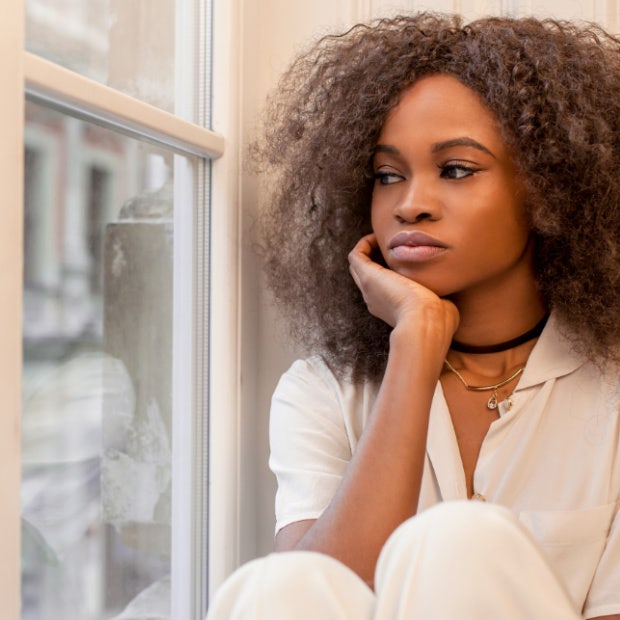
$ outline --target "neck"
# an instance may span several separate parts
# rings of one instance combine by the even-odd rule
[[[538,338],[542,332],[548,320],[549,315],[547,312],[533,327],[517,336],[505,341],[483,344],[475,344],[463,343],[453,339],[450,348],[455,351],[472,354],[487,354],[503,352],[517,347]]]
[[[505,287],[495,287],[486,291],[468,291],[467,295],[454,296],[452,300],[458,308],[460,316],[460,325],[453,338],[460,342],[475,345],[491,345],[508,341],[530,330],[546,313],[547,311],[530,272],[523,277],[512,279]],[[449,356],[451,362],[462,368],[469,368],[481,376],[495,377],[503,375],[518,366],[524,365],[537,340],[532,340],[507,350],[486,354],[473,354],[450,351]]]
[[[453,340],[474,345],[489,345],[510,340],[529,330],[546,314],[547,310],[537,288],[533,277],[528,273],[523,273],[498,286],[489,287],[485,290],[468,291],[464,294],[456,295],[451,298],[459,310],[460,321],[459,326]]]

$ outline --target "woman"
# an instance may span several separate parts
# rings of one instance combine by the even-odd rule
[[[342,37],[327,37],[286,73],[267,120],[267,138],[259,154],[276,180],[274,198],[264,221],[267,272],[278,302],[287,311],[295,334],[315,355],[293,365],[279,383],[271,409],[272,467],[278,478],[276,550],[299,553],[275,555],[240,570],[215,601],[212,617],[288,617],[286,597],[310,617],[620,618],[620,389],[616,383],[620,330],[620,175],[620,43],[597,28],[530,19],[483,19],[464,26],[458,18],[425,14],[356,27]],[[256,611],[267,599],[278,601],[278,609]]]

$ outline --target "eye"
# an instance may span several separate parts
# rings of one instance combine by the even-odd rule
[[[441,172],[440,174],[441,178],[453,180],[460,180],[469,177],[480,170],[473,165],[460,162],[450,162],[439,166]]]
[[[390,185],[404,180],[404,177],[394,172],[384,171],[379,171],[374,174],[375,183],[381,185]]]

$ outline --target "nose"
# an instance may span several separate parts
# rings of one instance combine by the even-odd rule
[[[431,183],[420,178],[416,178],[411,180],[403,189],[405,190],[396,203],[394,213],[396,218],[400,221],[406,223],[415,223],[426,219],[435,220],[441,218],[441,207],[439,198]]]

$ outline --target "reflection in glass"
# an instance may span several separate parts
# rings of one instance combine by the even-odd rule
[[[175,155],[28,102],[26,114],[23,353],[22,620],[124,620],[169,617],[172,408],[172,291],[173,245],[172,162]]]
[[[174,73],[175,51],[175,0],[26,0],[26,45],[28,50],[76,72],[170,112],[174,112],[175,77]],[[191,98],[192,93],[184,93]]]

